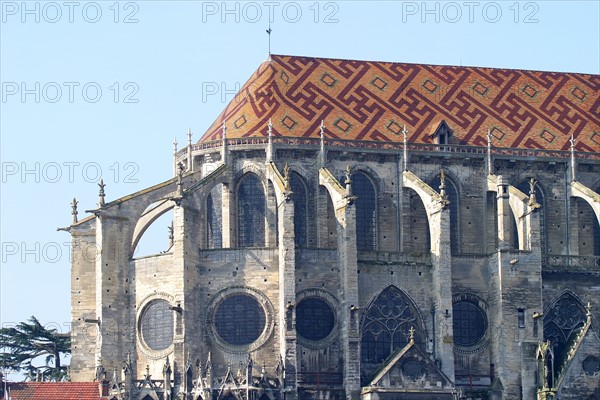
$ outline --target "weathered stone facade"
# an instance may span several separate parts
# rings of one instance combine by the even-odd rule
[[[266,138],[229,138],[224,128],[222,139],[188,146],[174,155],[175,178],[101,206],[89,217],[70,226],[73,243],[72,285],[73,351],[70,376],[76,381],[112,378],[111,391],[115,398],[248,399],[318,398],[381,399],[535,399],[545,380],[561,399],[592,399],[600,384],[600,337],[600,153],[470,147],[437,138],[440,143],[423,146],[406,141],[388,147],[372,143],[367,146],[325,140],[327,126],[321,128],[321,140],[297,140],[274,135],[270,125]],[[173,211],[173,232],[169,251],[152,256],[133,258],[135,246],[150,224],[167,211]],[[553,370],[557,378],[546,378],[536,349],[545,338],[554,343]]]

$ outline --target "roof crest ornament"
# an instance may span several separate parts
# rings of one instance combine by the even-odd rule
[[[268,33],[268,58],[270,61],[271,57],[271,33],[272,33],[270,17],[269,18],[269,25],[267,30],[266,31],[267,35]]]

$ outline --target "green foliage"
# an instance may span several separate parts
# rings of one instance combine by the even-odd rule
[[[53,329],[47,329],[33,316],[26,322],[22,322],[13,327],[0,329],[0,366],[6,369],[25,373],[34,376],[39,372],[43,374],[45,380],[61,381],[67,377],[67,367],[60,364],[61,356],[70,354],[71,350],[70,334],[62,334]],[[37,366],[32,363],[42,358],[45,365]]]

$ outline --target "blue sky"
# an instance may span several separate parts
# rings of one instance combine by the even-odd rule
[[[257,67],[268,57],[267,29],[271,18],[272,53],[354,59],[594,73],[600,73],[600,10],[598,1],[480,1],[466,2],[358,1],[255,2],[169,1],[74,2],[2,1],[0,33],[0,80],[2,84],[0,123],[2,179],[0,195],[2,261],[0,273],[0,320],[3,325],[25,320],[31,315],[66,332],[70,318],[70,289],[69,234],[55,230],[70,224],[70,199],[78,197],[80,218],[97,203],[97,180],[102,176],[106,183],[107,202],[172,177],[172,138],[184,145],[188,126],[196,141]],[[166,223],[147,245],[161,251],[167,236]]]

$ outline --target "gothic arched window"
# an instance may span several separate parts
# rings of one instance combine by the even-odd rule
[[[572,338],[580,329],[584,324],[586,320],[586,311],[581,302],[569,293],[565,293],[558,299],[553,304],[544,314],[544,341],[550,340],[554,352],[555,362],[555,370],[558,371],[561,364],[565,361],[569,343]]]
[[[206,234],[207,248],[210,249],[222,248],[222,218],[221,195],[222,185],[220,184],[213,188],[207,197],[206,206],[207,230]]]
[[[371,251],[376,249],[376,220],[377,198],[375,189],[370,179],[363,172],[356,172],[351,176],[353,194],[357,196],[355,203],[356,219],[357,251]]]
[[[292,197],[294,204],[294,226],[295,242],[297,247],[307,247],[308,240],[307,239],[307,191],[301,177],[296,173],[291,173],[291,188],[293,193]]]
[[[411,300],[401,290],[394,286],[389,286],[371,303],[363,316],[361,346],[361,361],[367,369],[374,369],[394,351],[405,346],[409,341],[411,327],[415,329],[414,336],[416,343],[422,343],[422,325],[416,308]]]
[[[265,196],[263,186],[259,179],[256,175],[250,174],[244,178],[238,189],[238,241],[239,247],[263,247],[265,244]]]

